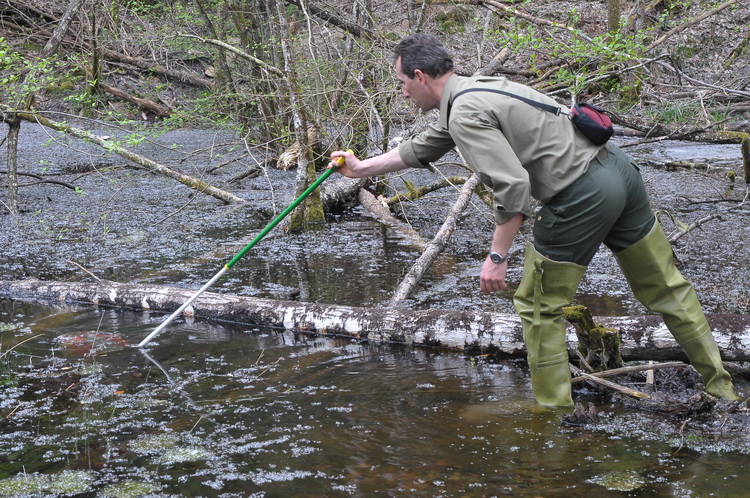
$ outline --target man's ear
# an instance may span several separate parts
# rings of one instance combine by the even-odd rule
[[[414,72],[414,79],[415,79],[422,85],[424,85],[426,80],[426,75],[419,69],[415,69]]]

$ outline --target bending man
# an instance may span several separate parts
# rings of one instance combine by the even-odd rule
[[[496,226],[490,250],[480,272],[480,288],[485,294],[505,289],[508,251],[525,217],[534,217],[533,242],[527,243],[522,280],[514,296],[514,305],[522,321],[534,396],[539,404],[547,406],[569,406],[573,405],[562,308],[571,303],[588,264],[602,243],[612,250],[635,296],[650,310],[661,313],[667,326],[703,378],[706,391],[714,396],[737,400],[730,377],[722,365],[718,349],[695,292],[675,266],[672,248],[652,211],[639,170],[633,161],[615,145],[595,146],[565,117],[540,110],[506,93],[554,106],[555,101],[528,87],[499,78],[456,76],[450,55],[433,35],[418,34],[403,39],[395,49],[395,72],[405,95],[423,111],[440,109],[439,120],[422,133],[383,154],[360,161],[351,153],[335,151],[331,159],[346,158],[339,170],[343,175],[354,178],[375,176],[412,167],[426,167],[456,146],[472,170],[493,193]],[[543,204],[534,214],[530,202],[531,195]]]

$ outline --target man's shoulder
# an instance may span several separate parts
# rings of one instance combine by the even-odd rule
[[[509,99],[513,101],[517,97],[522,97],[526,99],[557,105],[556,101],[527,85],[509,80],[503,77],[476,76],[478,77],[457,76],[450,87],[451,101],[457,101],[470,100],[474,102],[495,102],[507,104]],[[460,99],[456,99],[460,94]]]
[[[475,88],[479,89],[482,88],[500,88],[508,86],[511,82],[508,81],[506,77],[470,76],[457,76],[454,79],[453,90],[457,92]]]

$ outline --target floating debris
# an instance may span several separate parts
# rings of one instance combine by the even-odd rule
[[[97,496],[104,498],[136,498],[153,495],[157,495],[161,489],[160,485],[154,483],[142,482],[130,480],[126,480],[115,484],[107,486],[98,492]]]
[[[89,356],[109,352],[121,350],[131,344],[117,334],[112,333],[89,331],[85,331],[79,334],[65,334],[58,336],[55,340],[59,346],[79,356]]]
[[[0,495],[7,496],[50,494],[56,496],[65,496],[81,494],[89,491],[95,479],[91,473],[83,471],[73,471],[67,470],[57,473],[48,475],[44,474],[20,474],[8,479],[0,481]]]
[[[142,436],[130,445],[131,450],[139,454],[145,455],[158,454],[158,462],[161,464],[172,464],[190,462],[205,460],[213,456],[213,452],[197,446],[185,446],[181,445],[178,437],[173,434],[159,434]]]
[[[646,480],[635,471],[614,471],[590,478],[587,482],[600,485],[612,491],[622,491],[624,492],[633,491],[642,487],[646,484]]]

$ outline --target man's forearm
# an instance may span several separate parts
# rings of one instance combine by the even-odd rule
[[[341,174],[350,178],[359,178],[377,176],[401,170],[408,168],[408,166],[401,158],[397,147],[383,154],[363,160],[357,159],[355,155],[350,152],[335,151],[332,155],[331,167],[337,166]],[[343,158],[345,162],[337,163],[336,158]]]
[[[495,231],[494,231],[491,250],[499,253],[504,256],[507,256],[510,248],[519,229],[522,223],[524,218],[522,214],[518,214],[502,225],[496,225]]]

